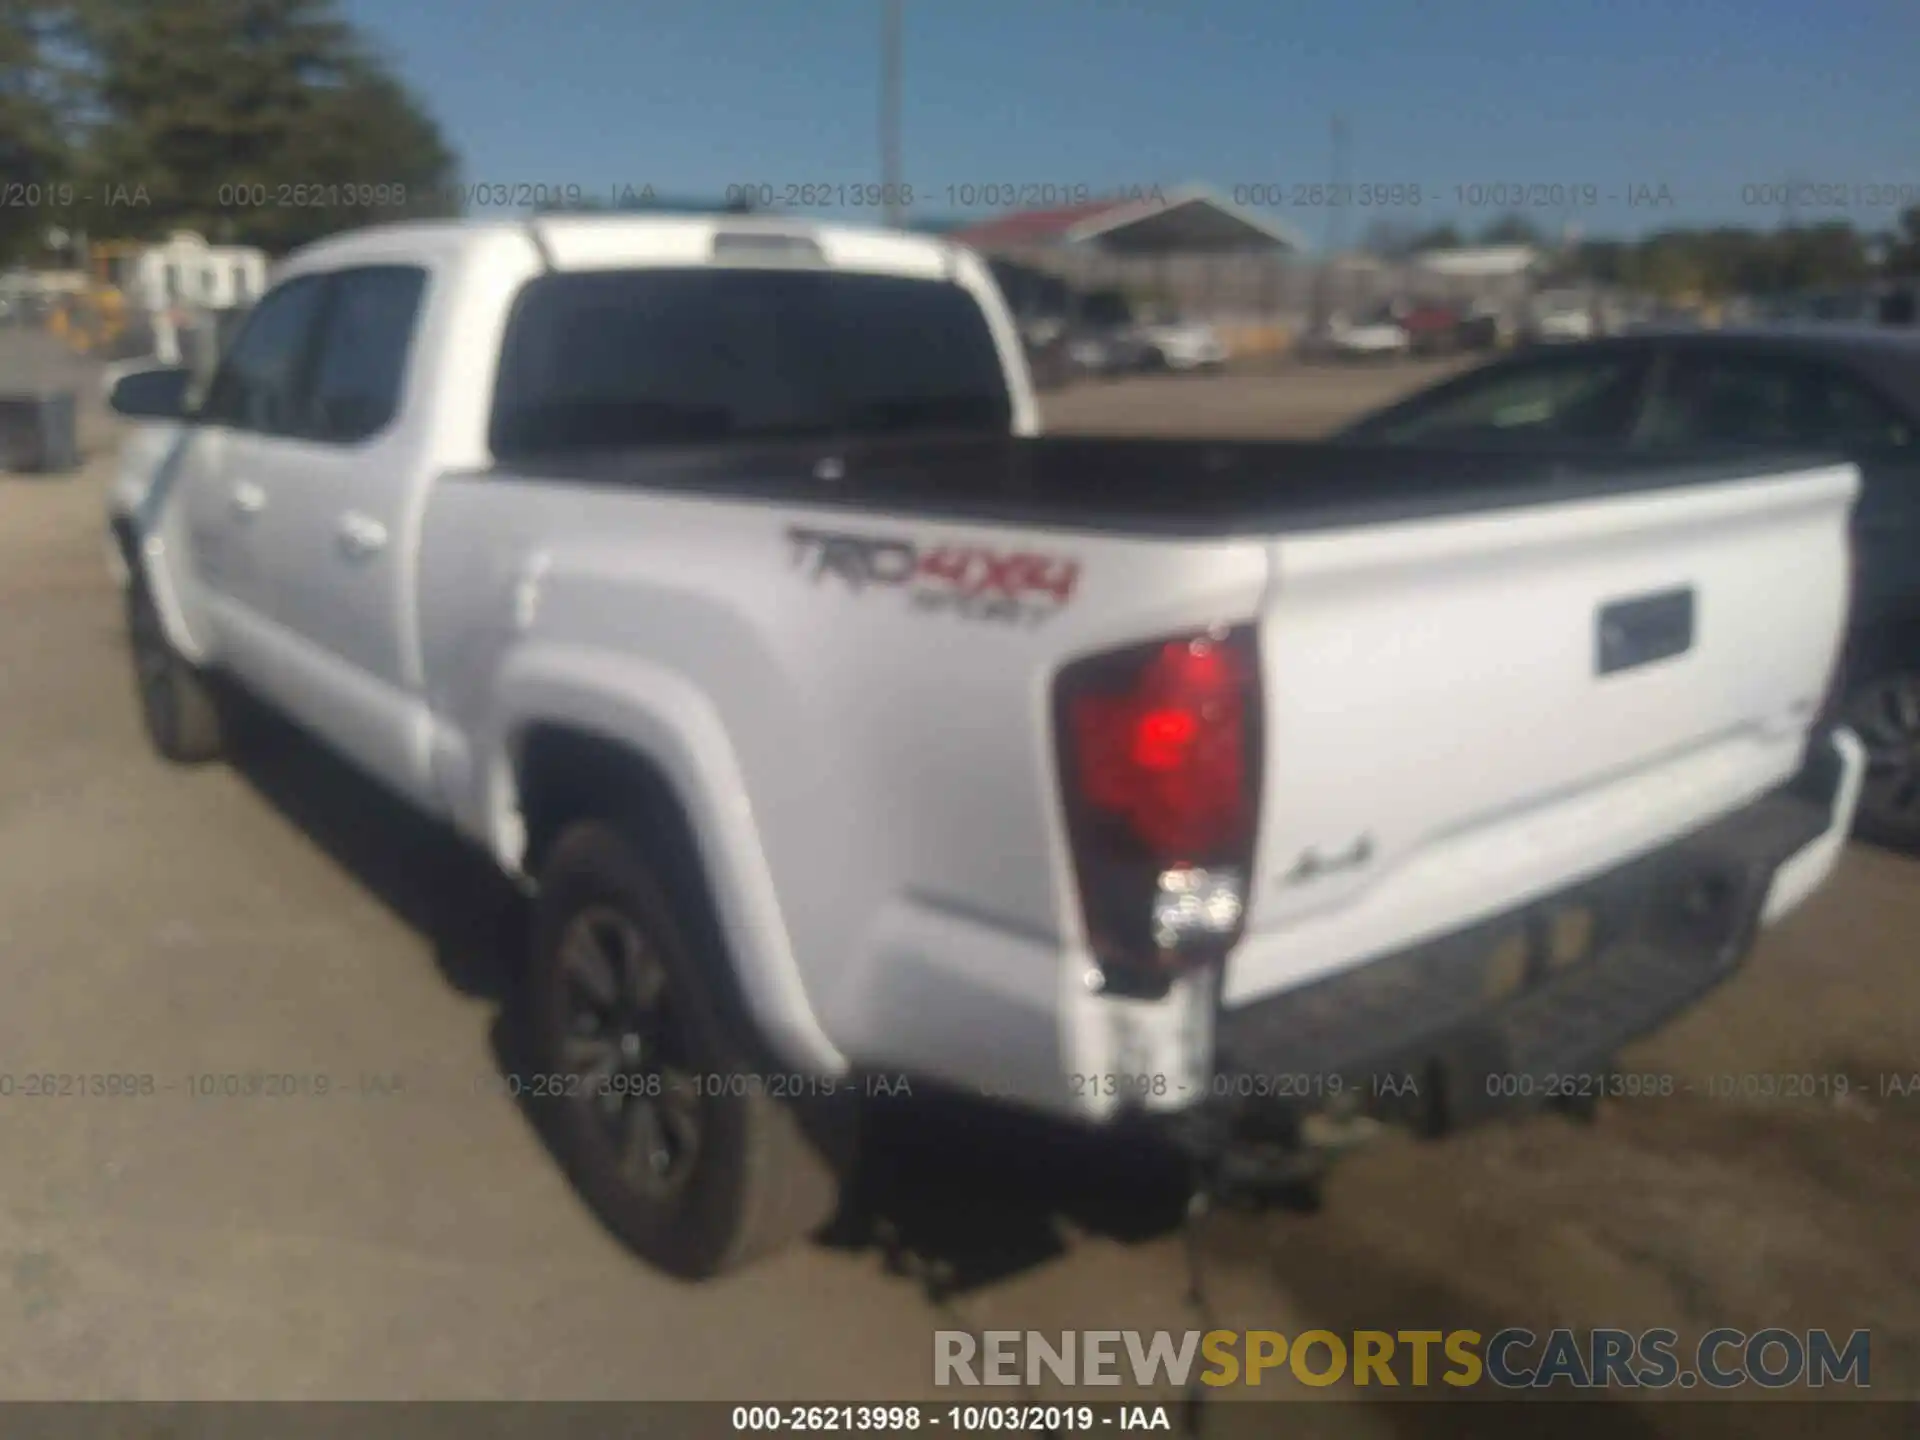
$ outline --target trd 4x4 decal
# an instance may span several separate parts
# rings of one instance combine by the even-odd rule
[[[1069,603],[1080,571],[1077,560],[1029,552],[1001,552],[979,546],[946,544],[924,548],[907,539],[789,527],[794,564],[819,584],[834,576],[858,594],[871,589],[904,590],[915,609],[952,612],[969,619],[1038,624]]]

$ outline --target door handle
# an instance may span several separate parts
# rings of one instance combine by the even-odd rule
[[[357,559],[372,555],[383,549],[388,541],[388,531],[384,525],[371,517],[355,512],[349,512],[340,519],[339,534],[341,544],[349,555]]]
[[[252,482],[241,482],[235,485],[231,493],[231,505],[236,514],[244,518],[258,514],[266,505],[267,496],[263,488]]]
[[[1595,674],[1603,676],[1639,667],[1688,652],[1695,639],[1695,592],[1691,586],[1608,604],[1597,613]]]

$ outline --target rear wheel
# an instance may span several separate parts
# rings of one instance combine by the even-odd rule
[[[791,1109],[756,1072],[714,978],[729,961],[669,894],[643,849],[610,824],[583,821],[559,836],[541,878],[527,996],[528,1041],[537,1073],[520,1087],[543,1109],[550,1139],[585,1200],[614,1234],[647,1260],[678,1276],[704,1279],[779,1249],[823,1225],[838,1207],[838,1177]]]
[[[201,763],[218,757],[224,748],[220,712],[208,680],[170,644],[154,601],[144,582],[136,575],[127,587],[128,629],[143,724],[151,744],[165,759],[182,764]]]
[[[1920,671],[1886,671],[1856,686],[1845,703],[1844,716],[1867,750],[1867,764],[1855,828],[1863,838],[1905,849],[1920,849]]]

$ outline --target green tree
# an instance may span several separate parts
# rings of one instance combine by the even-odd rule
[[[1527,216],[1517,213],[1511,213],[1495,219],[1482,228],[1478,238],[1481,245],[1540,245],[1544,243],[1542,232]]]
[[[1779,234],[1779,288],[1787,290],[1852,286],[1869,279],[1873,269],[1864,239],[1848,222],[1840,221],[1787,229]]]
[[[1637,248],[1629,242],[1613,239],[1596,239],[1583,242],[1575,248],[1569,259],[1570,278],[1588,280],[1602,285],[1629,288],[1637,284]]]
[[[1883,239],[1885,250],[1882,266],[1884,274],[1895,277],[1920,276],[1920,206],[1903,211],[1895,231]]]
[[[1413,237],[1408,243],[1406,248],[1408,255],[1433,251],[1460,248],[1464,242],[1460,231],[1452,223],[1443,223]]]
[[[75,38],[85,61],[88,138],[80,188],[91,200],[81,220],[90,234],[143,239],[179,227],[280,252],[342,228],[426,213],[444,213],[455,160],[434,121],[326,0],[75,0]]]
[[[0,183],[11,188],[5,204],[0,205],[0,263],[38,252],[44,230],[57,220],[58,205],[49,203],[50,189],[68,179],[73,159],[70,140],[63,123],[59,74],[48,53],[57,35],[59,11],[34,0],[0,0]]]
[[[1859,284],[1872,277],[1873,267],[1867,239],[1843,221],[1767,232],[1727,227],[1665,231],[1637,241],[1591,240],[1576,248],[1571,267],[1581,276],[1601,283],[1649,290],[1671,298],[1686,294],[1722,299],[1736,295],[1773,295],[1797,290],[1845,288]]]

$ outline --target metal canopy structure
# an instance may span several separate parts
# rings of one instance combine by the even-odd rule
[[[1281,309],[1293,262],[1306,247],[1303,238],[1288,225],[1224,200],[1204,186],[1192,185],[1148,194],[1057,209],[1014,212],[950,231],[948,237],[990,257],[1005,270],[1014,264],[1057,275],[1070,286],[1069,310],[1080,311],[1079,297],[1115,290],[1150,293],[1152,308],[1187,313],[1270,315]],[[1057,303],[1038,284],[1014,285],[1015,302],[1050,311]]]
[[[1046,210],[1017,212],[958,229],[951,238],[981,250],[1087,247],[1112,255],[1140,257],[1299,252],[1307,248],[1302,237],[1288,226],[1231,203],[1200,186],[1187,186],[1162,194]]]

